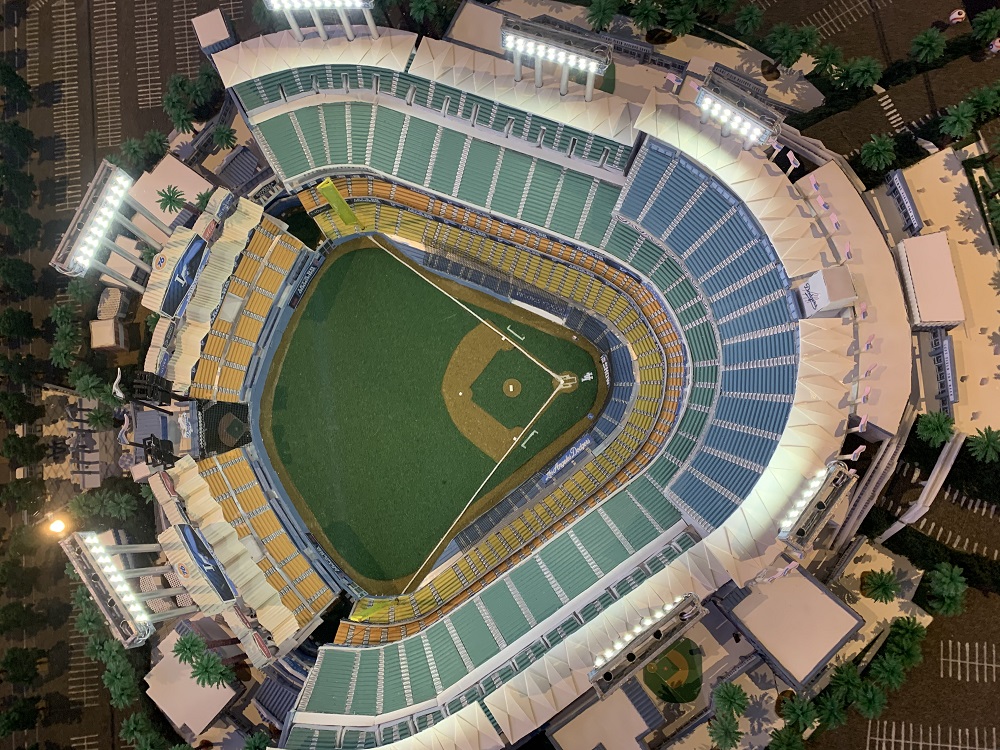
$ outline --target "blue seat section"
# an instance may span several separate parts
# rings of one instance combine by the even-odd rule
[[[773,357],[794,356],[797,350],[797,341],[795,333],[791,331],[787,331],[770,335],[753,337],[747,340],[730,342],[723,342],[723,357],[726,362],[731,365],[762,361]]]
[[[716,406],[715,419],[720,421],[741,424],[754,429],[777,433],[783,429],[785,416],[783,409],[761,408],[760,404],[765,402],[758,398],[747,397],[743,398],[729,395],[724,392],[719,397]]]

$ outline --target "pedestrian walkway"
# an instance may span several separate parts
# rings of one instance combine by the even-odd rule
[[[884,92],[878,99],[879,104],[882,108],[890,124],[894,129],[895,133],[899,133],[906,129],[906,125],[903,119],[899,114],[889,94]]]

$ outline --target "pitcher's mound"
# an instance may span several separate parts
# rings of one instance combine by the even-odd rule
[[[503,382],[503,393],[507,396],[511,398],[517,397],[521,391],[521,383],[516,379],[511,378]]]

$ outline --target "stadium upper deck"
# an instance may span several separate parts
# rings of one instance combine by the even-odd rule
[[[484,231],[433,215],[432,200],[491,214],[529,237],[509,251],[479,253],[476,260],[508,270],[547,256],[536,248],[553,240],[628,276],[666,303],[679,325],[690,373],[678,421],[640,472],[586,513],[574,517],[513,566],[419,631],[398,633],[388,642],[325,646],[304,690],[284,743],[295,748],[367,747],[387,744],[492,748],[521,739],[588,689],[595,659],[636,626],[689,592],[704,598],[729,579],[745,582],[773,560],[780,548],[776,540],[802,490],[840,449],[852,386],[825,373],[857,369],[858,326],[839,317],[800,319],[788,289],[794,281],[841,259],[828,227],[773,163],[700,121],[697,107],[672,95],[655,93],[642,105],[597,92],[593,102],[527,81],[515,84],[509,61],[428,39],[414,50],[415,36],[386,29],[379,40],[308,37],[301,43],[285,32],[255,39],[212,56],[226,84],[234,90],[261,146],[289,189],[301,189],[329,175],[352,177],[347,195],[368,227],[431,250],[440,244],[474,247],[468,237]],[[333,237],[349,232],[316,202],[321,225]],[[423,210],[396,198],[402,188],[428,196]],[[680,532],[685,522],[701,530],[701,541]],[[882,400],[905,398],[905,394],[877,393]],[[861,212],[851,220],[872,222]]]

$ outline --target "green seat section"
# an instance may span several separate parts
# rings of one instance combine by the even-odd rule
[[[499,652],[499,647],[489,628],[475,604],[470,602],[461,607],[448,617],[473,663],[478,666],[494,656]]]
[[[606,574],[623,561],[629,554],[599,514],[591,512],[572,527],[577,536],[600,569]]]
[[[481,599],[489,611],[499,631],[507,643],[512,643],[527,632],[531,628],[512,594],[505,584],[500,583],[489,587],[482,592]]]
[[[621,189],[613,184],[603,182],[599,182],[584,224],[583,229],[579,237],[580,240],[594,247],[600,247],[611,220],[614,207],[620,195]]]
[[[359,649],[360,663],[354,683],[354,692],[351,704],[351,714],[372,715],[376,714],[377,697],[379,685],[379,673],[380,649]]]
[[[327,158],[324,142],[325,138],[325,129],[321,123],[319,107],[309,107],[296,110],[295,114],[304,138],[305,142],[309,148],[313,165],[320,166],[330,163]]]
[[[373,112],[371,105],[356,102],[352,102],[349,108],[350,118],[349,123],[352,154],[352,162],[357,165],[366,164],[368,158],[369,140],[369,134]]]
[[[455,179],[459,168],[459,158],[464,149],[467,137],[457,132],[450,130],[444,130],[440,140],[437,155],[433,165],[433,170],[428,185],[431,189],[446,195],[451,195],[454,188]]]
[[[657,530],[626,493],[620,492],[604,504],[604,510],[615,525],[634,548],[639,549],[658,536]]]
[[[404,708],[407,706],[403,684],[402,667],[399,656],[400,644],[392,644],[383,648],[384,654],[383,685],[382,712],[387,713]]]
[[[534,618],[538,621],[543,620],[557,610],[561,605],[560,599],[545,577],[535,558],[525,561],[510,573],[510,578]]]
[[[534,169],[530,185],[524,201],[524,208],[520,217],[531,223],[541,226],[545,226],[549,210],[557,190],[562,174],[561,168],[545,161],[534,159]]]
[[[584,214],[584,208],[591,189],[596,181],[579,173],[567,171],[564,173],[560,191],[550,224],[552,230],[569,237],[576,237],[578,227]]]
[[[424,646],[424,638],[419,636],[403,640],[402,646],[406,659],[406,667],[410,682],[412,698],[414,703],[419,703],[434,698],[437,692],[434,685]]]
[[[291,729],[284,745],[289,750],[335,750],[339,747],[338,742],[339,736],[336,728],[324,729],[318,729],[309,727],[296,726]]]
[[[517,217],[522,195],[532,163],[532,158],[524,154],[507,148],[503,153],[502,160],[490,208],[494,211],[510,217]]]
[[[564,534],[555,538],[544,547],[538,555],[545,564],[566,595],[571,599],[577,596],[597,581],[597,576],[591,568],[582,554],[577,548],[568,535]]]
[[[490,189],[492,179],[500,153],[500,147],[494,144],[472,139],[469,148],[457,195],[460,200],[467,201],[478,206],[485,206]]]
[[[284,114],[261,122],[257,126],[279,163],[285,175],[290,176],[300,174],[309,170],[310,166],[288,114]]]
[[[348,154],[348,143],[346,121],[346,104],[328,104],[323,106],[323,116],[325,124],[326,142],[329,149],[329,159],[328,164],[336,165],[349,163]]]
[[[444,621],[439,621],[425,631],[426,638],[430,645],[435,665],[438,671],[443,687],[448,687],[456,682],[466,674],[466,668],[456,645],[451,635],[445,626]]]
[[[353,674],[357,652],[341,649],[331,648],[321,651],[322,669],[316,670],[316,681],[305,710],[330,713],[345,713],[348,691],[350,679],[343,679],[344,674]]]
[[[405,118],[403,114],[395,110],[382,107],[377,110],[374,134],[374,138],[371,144],[371,166],[387,174],[393,174],[396,158],[399,148]]]
[[[416,117],[409,117],[403,155],[399,165],[398,176],[403,179],[418,185],[424,184],[438,128],[434,125]]]

